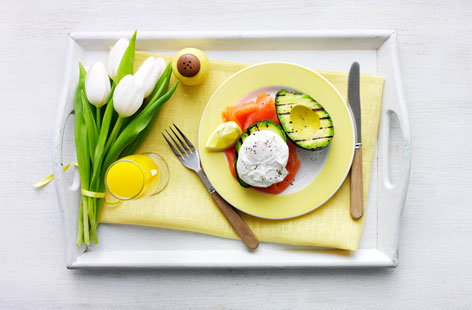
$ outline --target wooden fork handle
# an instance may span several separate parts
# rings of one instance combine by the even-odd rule
[[[259,241],[255,235],[231,205],[226,202],[217,192],[211,193],[211,195],[216,204],[224,215],[237,234],[249,249],[255,249],[259,246]]]
[[[355,150],[354,157],[351,169],[350,178],[351,176],[351,187],[350,206],[350,210],[352,218],[356,219],[360,219],[363,215],[364,210],[363,199],[363,185],[362,162],[362,149],[360,148]]]

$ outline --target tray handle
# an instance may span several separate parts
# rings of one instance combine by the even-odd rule
[[[406,115],[402,115],[402,112],[392,108],[390,108],[385,111],[385,120],[384,125],[385,127],[383,131],[385,144],[381,145],[385,148],[383,153],[388,155],[388,159],[383,167],[383,180],[382,178],[383,187],[394,196],[403,192],[403,190],[407,188],[409,179],[411,158],[411,145],[409,131],[409,126]],[[391,171],[392,159],[390,155],[392,152],[391,148],[393,138],[392,131],[392,121],[396,119],[399,124],[402,144],[402,162],[398,179],[394,181],[392,181]]]
[[[408,114],[403,92],[400,70],[397,44],[396,43],[396,34],[393,32],[391,36],[384,45],[379,53],[379,57],[385,58],[386,62],[390,63],[388,67],[381,68],[380,73],[385,76],[384,94],[390,94],[384,97],[379,136],[378,159],[379,166],[378,173],[378,181],[377,196],[382,197],[382,201],[378,201],[377,216],[378,248],[392,259],[394,265],[398,265],[398,252],[400,219],[402,214],[407,193],[410,174],[411,162],[411,135]],[[391,163],[391,157],[392,133],[392,121],[395,117],[397,119],[401,138],[401,149],[399,154],[401,158],[401,165],[398,178],[395,182],[392,182],[390,171]]]
[[[400,198],[399,214],[403,210],[404,202],[409,181],[411,162],[411,135],[408,114],[404,97],[400,69],[398,53],[398,48],[396,42],[396,35],[394,32],[386,44],[391,46],[391,52],[389,56],[392,62],[391,69],[386,77],[386,83],[384,88],[384,92],[389,87],[389,93],[394,95],[383,98],[384,106],[381,127],[381,135],[380,139],[383,143],[380,144],[380,155],[386,164],[382,166],[380,182],[380,186],[389,199],[396,201]],[[391,173],[391,149],[392,135],[391,131],[392,127],[392,120],[396,118],[401,136],[402,146],[402,151],[401,155],[402,159],[399,178],[394,182],[392,182]]]
[[[78,79],[78,61],[83,58],[84,50],[73,38],[69,36],[68,43],[68,49],[65,61],[65,68],[62,91],[59,97],[58,104],[58,109],[53,141],[53,172],[55,176],[54,184],[57,192],[59,210],[62,219],[66,252],[66,266],[71,266],[84,251],[86,246],[79,247],[75,245],[77,228],[77,215],[80,198],[80,180],[77,168],[75,168],[72,184],[63,172],[63,165],[70,163],[63,160],[75,161],[75,154],[70,153],[71,156],[63,156],[68,154],[64,154],[66,142],[73,143],[73,125],[71,130],[68,126],[73,119],[75,87]]]
[[[64,162],[64,139],[70,138],[65,136],[71,121],[73,126],[75,114],[73,109],[69,109],[66,113],[59,130],[60,130],[59,148],[58,157],[59,162],[61,166],[71,165],[70,169],[74,169],[74,174],[73,179],[71,184],[67,184],[68,189],[74,192],[78,191],[80,187],[80,177],[78,169],[76,166],[71,164],[74,161],[68,162]],[[59,169],[57,173],[61,174],[60,179],[63,180],[63,176],[66,172],[62,169]],[[72,134],[72,138],[75,136]]]

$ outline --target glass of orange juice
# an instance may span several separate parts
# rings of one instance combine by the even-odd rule
[[[106,187],[112,196],[120,200],[126,200],[137,199],[154,195],[163,190],[167,184],[169,179],[169,170],[166,162],[160,155],[153,153],[144,153],[142,154],[137,154],[124,157],[111,164],[106,173],[105,178]]]

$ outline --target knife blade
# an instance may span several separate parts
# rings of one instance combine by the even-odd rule
[[[355,121],[356,125],[356,149],[360,148],[362,144],[361,129],[361,118],[360,95],[360,68],[359,63],[355,62],[351,66],[349,73],[348,82],[348,101],[354,116]]]
[[[355,148],[353,160],[350,173],[351,177],[351,189],[350,212],[353,219],[360,219],[363,215],[364,210],[363,199],[363,186],[362,163],[362,154],[361,117],[360,94],[360,68],[359,63],[355,62],[351,65],[348,78],[348,101],[354,117],[356,125],[356,129]]]

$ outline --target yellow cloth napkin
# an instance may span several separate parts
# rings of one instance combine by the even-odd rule
[[[154,196],[138,200],[125,202],[117,207],[106,205],[102,207],[101,223],[129,224],[151,226],[192,231],[229,238],[238,238],[214,203],[195,173],[183,167],[162,138],[160,132],[173,123],[177,124],[196,145],[198,129],[201,114],[210,96],[224,80],[247,65],[245,64],[212,60],[210,74],[202,85],[194,87],[179,85],[174,95],[164,106],[149,136],[140,148],[138,152],[156,152],[166,159],[170,170],[170,180],[165,190]],[[356,221],[352,220],[349,212],[350,194],[349,178],[347,179],[334,196],[326,203],[315,211],[297,218],[285,220],[265,220],[242,214],[244,219],[261,241],[336,248],[351,250],[357,249],[360,240],[364,219]],[[363,153],[364,199],[366,202],[369,187],[373,155],[377,138],[377,133],[383,89],[383,78],[366,75],[361,75],[361,86]],[[324,72],[319,72],[336,86],[345,98],[347,91],[347,73]],[[136,53],[135,68],[150,54]],[[164,56],[169,62],[170,56]]]

